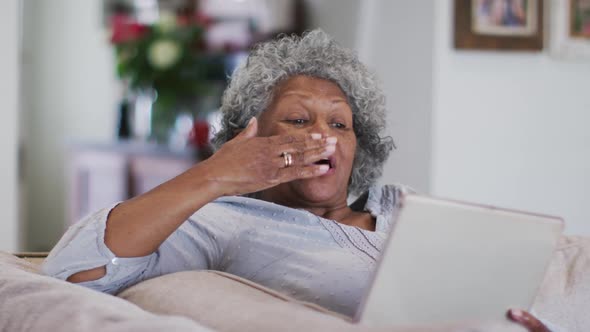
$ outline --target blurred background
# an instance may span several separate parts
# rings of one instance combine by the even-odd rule
[[[559,0],[554,2],[514,1],[532,14],[521,20],[490,21],[486,11],[494,1],[308,0],[3,0],[0,4],[0,89],[3,119],[0,123],[0,184],[0,250],[50,251],[67,227],[86,213],[146,191],[210,155],[208,140],[215,130],[221,96],[227,77],[254,43],[274,37],[278,33],[296,33],[320,27],[344,46],[355,50],[361,59],[378,74],[387,97],[389,133],[398,145],[386,166],[382,183],[404,183],[426,194],[561,216],[566,220],[566,233],[590,235],[590,84],[590,58],[586,52],[590,43],[589,1]],[[486,23],[473,42],[459,43],[461,9],[468,18]],[[566,7],[572,24],[552,19]],[[515,7],[509,7],[511,1],[499,0],[508,16]],[[542,41],[530,47],[519,38]],[[571,39],[575,49],[560,43]],[[564,38],[550,39],[563,30]],[[500,39],[511,38],[507,48]],[[532,24],[538,14],[540,24]],[[525,29],[531,36],[520,36]]]

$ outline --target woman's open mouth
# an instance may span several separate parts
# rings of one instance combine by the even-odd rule
[[[335,159],[332,157],[327,158],[321,159],[314,163],[316,165],[327,165],[330,167],[328,171],[324,175],[330,174],[333,173],[336,166]]]

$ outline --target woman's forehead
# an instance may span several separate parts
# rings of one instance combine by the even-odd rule
[[[310,99],[317,98],[328,99],[333,102],[347,102],[346,96],[337,84],[325,79],[299,75],[290,78],[279,84],[275,92],[275,100],[293,96],[302,99]]]

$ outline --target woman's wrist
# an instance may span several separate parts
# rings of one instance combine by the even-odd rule
[[[189,196],[199,198],[198,200],[206,200],[209,202],[226,195],[230,191],[219,179],[218,175],[215,174],[219,171],[219,167],[217,167],[206,160],[201,162],[186,172],[181,175],[183,184],[188,185],[187,190],[194,194]]]

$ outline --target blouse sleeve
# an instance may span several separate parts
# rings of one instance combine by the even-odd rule
[[[106,274],[99,279],[78,284],[100,291],[114,294],[143,280],[170,273],[187,270],[216,269],[221,262],[224,250],[233,236],[235,231],[231,224],[221,218],[213,218],[204,213],[202,219],[199,213],[195,214],[166,239],[156,252],[146,256],[138,257],[118,257],[104,244],[104,237],[107,217],[116,204],[88,216],[70,227],[49,254],[42,267],[42,273],[63,280],[76,273],[102,266],[106,266]]]

